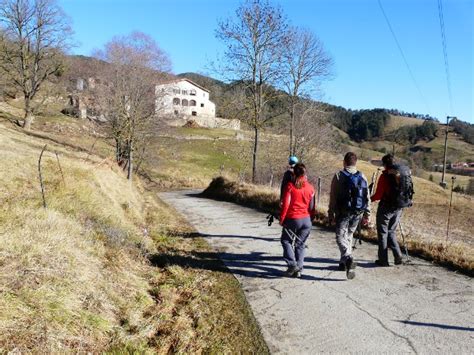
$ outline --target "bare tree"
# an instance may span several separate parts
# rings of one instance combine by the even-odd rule
[[[329,113],[322,111],[318,104],[313,101],[300,99],[295,103],[293,108],[294,112],[294,130],[293,134],[294,138],[292,155],[293,153],[303,160],[308,160],[312,154],[317,154],[323,150],[327,152],[338,152],[340,142],[333,127],[328,121],[328,117]]]
[[[326,79],[330,76],[333,63],[333,60],[325,50],[322,43],[314,33],[307,29],[292,27],[287,33],[283,42],[281,43],[283,51],[282,56],[282,81],[283,87],[288,96],[288,109],[290,117],[289,142],[289,155],[294,155],[296,151],[295,123],[296,107],[300,102],[300,98],[313,96],[310,91],[315,91],[322,80]],[[307,114],[308,111],[305,109],[299,111]]]
[[[25,112],[23,125],[24,129],[30,129],[34,118],[34,112],[33,101],[45,81],[60,73],[63,67],[63,52],[67,47],[67,43],[70,37],[71,31],[66,17],[54,0],[0,0],[0,69],[8,82],[22,92],[24,99]]]
[[[134,163],[134,152],[145,153],[146,141],[152,131],[152,127],[155,122],[155,86],[164,74],[170,70],[170,62],[167,56],[152,38],[140,32],[135,32],[127,36],[113,38],[105,47],[103,51],[98,52],[96,56],[110,64],[104,72],[98,91],[99,105],[102,113],[106,116],[109,132],[115,142],[116,158],[117,162],[127,170],[127,177],[131,180]]]
[[[231,77],[232,81],[242,83],[249,98],[243,108],[249,115],[247,122],[254,132],[254,137],[252,157],[252,182],[256,181],[257,158],[260,129],[264,127],[271,118],[266,114],[265,109],[269,101],[275,94],[270,85],[276,83],[280,74],[281,43],[287,28],[286,21],[280,8],[270,5],[268,1],[262,0],[248,0],[236,10],[235,17],[219,22],[216,36],[225,43],[227,47],[224,56],[224,64],[222,71]]]

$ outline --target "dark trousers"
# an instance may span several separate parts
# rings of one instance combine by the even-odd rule
[[[382,205],[379,205],[376,218],[378,241],[378,259],[383,263],[388,263],[388,248],[392,249],[393,254],[395,259],[400,259],[402,255],[396,236],[396,229],[400,221],[402,209],[394,209],[388,208]]]
[[[302,270],[303,268],[305,252],[305,243],[310,233],[312,224],[309,216],[301,219],[286,219],[284,223],[284,228],[281,237],[281,242],[283,249],[283,257],[289,267],[297,267]],[[294,241],[292,236],[284,230],[288,229],[295,233],[297,237]],[[294,243],[294,249],[292,248]]]

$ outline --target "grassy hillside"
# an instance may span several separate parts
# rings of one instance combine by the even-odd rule
[[[194,352],[228,353],[237,351],[266,353],[267,349],[238,283],[202,240],[171,210],[156,198],[153,190],[149,190],[137,180],[131,185],[112,161],[81,150],[29,135],[15,129],[8,121],[9,115],[2,114],[0,125],[0,150],[4,158],[0,176],[0,331],[0,352],[31,352],[35,353],[86,352],[143,353]],[[42,163],[47,209],[43,208],[37,172],[37,159],[44,144],[48,144]],[[40,134],[74,142],[78,127],[70,126],[70,135],[64,133],[65,123],[60,121],[58,131]],[[37,121],[36,127],[56,124],[54,118]],[[55,150],[59,155],[63,179],[56,159]],[[204,261],[198,255],[208,255]]]
[[[400,127],[414,125],[422,125],[424,121],[423,119],[420,119],[412,117],[398,116],[394,115],[390,115],[390,118],[385,128],[385,132],[388,133],[392,132],[400,128]]]
[[[474,159],[474,145],[468,143],[463,140],[460,136],[453,132],[448,132],[448,143],[447,160],[453,162],[466,161],[469,159]],[[432,159],[442,164],[443,159],[444,149],[444,145],[445,139],[444,128],[441,128],[438,132],[438,137],[433,140],[429,142],[421,142],[417,145],[420,146],[425,147],[430,149],[430,155]]]
[[[150,141],[147,161],[143,166],[147,175],[160,188],[193,187],[206,187],[214,176],[224,175],[236,180],[243,180],[250,178],[251,166],[251,134],[247,132],[240,133],[238,138],[235,131],[185,128],[168,129],[168,131]],[[420,238],[435,238],[441,241],[445,235],[449,192],[438,187],[437,174],[433,174],[434,182],[428,181],[430,173],[419,171],[423,179],[416,179],[417,192],[415,196],[418,208],[408,210],[406,214],[407,230]],[[260,153],[258,157],[259,167],[259,179],[261,183],[269,184],[273,173],[273,186],[277,186],[286,165],[286,137],[264,132],[261,140]],[[47,118],[40,118],[37,123],[49,136],[68,140],[83,147],[87,152],[94,144],[94,151],[106,156],[112,156],[112,146],[103,141],[83,133],[94,129],[76,121],[71,124],[64,122],[65,128]],[[313,182],[317,176],[322,177],[323,202],[327,195],[332,174],[340,168],[343,154],[334,154],[321,151],[314,151],[305,160],[312,174]],[[470,226],[473,222],[474,204],[471,197],[455,194],[451,238],[468,243],[474,242],[470,237]],[[384,154],[379,151],[351,146],[342,149],[355,151],[363,161],[375,157],[379,158]],[[360,162],[361,168],[369,178],[376,168],[369,163]],[[471,145],[458,140],[457,144],[465,149],[472,149]],[[457,182],[460,186],[467,184],[467,179],[460,178]],[[67,126],[69,130],[67,135],[62,134]]]

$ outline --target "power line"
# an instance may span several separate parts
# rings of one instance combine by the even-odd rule
[[[449,99],[451,112],[453,112],[453,101],[452,97],[451,84],[449,66],[448,62],[447,49],[445,31],[444,19],[443,10],[442,0],[438,0],[438,10],[440,25],[442,44],[444,60],[445,69]]]
[[[429,113],[430,112],[431,112],[430,108],[424,96],[412,71],[404,53],[395,33],[388,18],[380,0],[378,0],[378,3],[384,17],[388,26],[397,46],[400,53],[406,66],[410,76],[415,86],[416,87],[421,98]]]

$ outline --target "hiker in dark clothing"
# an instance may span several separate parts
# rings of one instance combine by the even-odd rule
[[[362,219],[364,224],[368,223],[370,212],[370,198],[367,180],[363,174],[356,169],[357,157],[355,153],[349,152],[345,155],[343,163],[344,169],[334,175],[331,185],[330,200],[328,214],[330,225],[335,221],[336,229],[336,241],[340,251],[339,270],[346,271],[347,278],[351,279],[355,277],[355,270],[356,265],[353,259],[352,252],[352,247],[353,235]]]
[[[395,265],[402,265],[402,253],[396,237],[396,229],[401,219],[402,208],[411,206],[411,198],[413,194],[413,187],[411,181],[411,175],[408,168],[394,164],[394,158],[391,154],[387,154],[382,158],[382,162],[385,168],[378,182],[375,194],[371,198],[372,201],[380,201],[376,216],[376,220],[378,240],[378,258],[375,263],[380,266],[389,266],[388,255],[388,248],[392,249]],[[406,201],[401,203],[397,196],[402,189],[399,187],[401,178],[407,169],[408,171],[404,174],[410,174],[408,184]]]
[[[290,156],[288,163],[288,168],[285,172],[282,181],[280,188],[280,207],[282,202],[284,191],[286,187],[289,182],[294,182],[294,170],[293,172],[294,167],[298,162],[298,158],[295,156]]]
[[[280,224],[283,228],[281,239],[281,243],[283,248],[283,256],[288,266],[288,270],[284,273],[287,277],[300,277],[303,270],[305,251],[305,243],[310,234],[312,223],[315,213],[316,208],[315,203],[315,191],[313,186],[307,181],[305,164],[299,163],[294,166],[295,181],[288,183],[284,191],[280,216]]]

